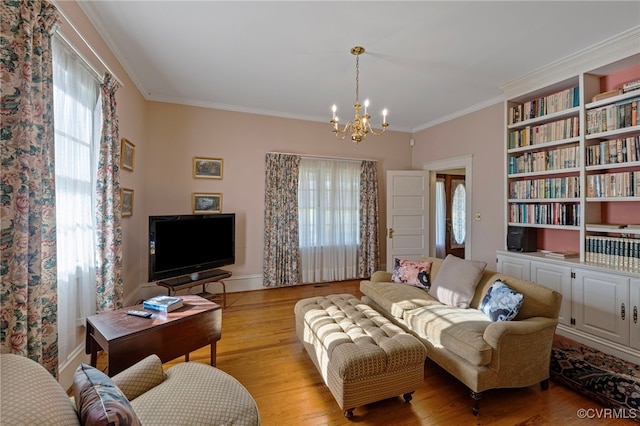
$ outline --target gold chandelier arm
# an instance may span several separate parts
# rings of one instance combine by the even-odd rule
[[[350,121],[346,123],[342,129],[341,131],[339,128],[339,123],[335,120],[331,120],[330,122],[332,125],[334,134],[335,134],[336,139],[340,140],[344,140],[346,138],[347,130],[352,126],[352,122]]]
[[[368,123],[369,128],[369,132],[370,132],[375,135],[378,136],[382,135],[386,130],[388,126],[388,123],[382,123],[382,129],[380,132],[376,132]]]

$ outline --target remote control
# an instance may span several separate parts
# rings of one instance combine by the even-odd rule
[[[148,318],[152,316],[152,314],[151,312],[135,310],[128,310],[127,313],[129,315],[137,316],[141,317]]]

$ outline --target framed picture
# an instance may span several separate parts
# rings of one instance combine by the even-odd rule
[[[131,189],[121,188],[121,197],[122,213],[122,217],[127,217],[132,216],[133,212],[134,194],[134,190]]]
[[[120,163],[121,168],[131,171],[135,170],[134,169],[135,149],[135,144],[124,138],[121,138],[121,159]]]
[[[210,158],[194,157],[193,162],[193,174],[194,178],[211,179],[222,179],[223,167],[223,160],[218,158]]]
[[[222,193],[193,193],[193,214],[204,213],[221,213],[222,209]]]

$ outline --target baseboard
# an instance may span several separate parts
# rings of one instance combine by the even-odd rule
[[[639,350],[600,338],[569,327],[560,323],[556,330],[557,334],[574,340],[582,344],[586,345],[603,352],[614,356],[629,362],[636,363],[639,358],[640,360],[640,350]]]
[[[75,348],[65,363],[59,366],[58,381],[65,391],[71,388],[73,384],[73,376],[78,366],[82,363],[89,364],[90,362],[90,355],[85,354],[85,345],[83,344]]]

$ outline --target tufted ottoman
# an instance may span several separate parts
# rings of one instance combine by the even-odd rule
[[[423,383],[426,348],[414,337],[404,331],[378,312],[349,293],[302,299],[295,304],[296,333],[346,417],[351,420],[355,407],[403,394],[407,402],[411,400],[411,394]]]

